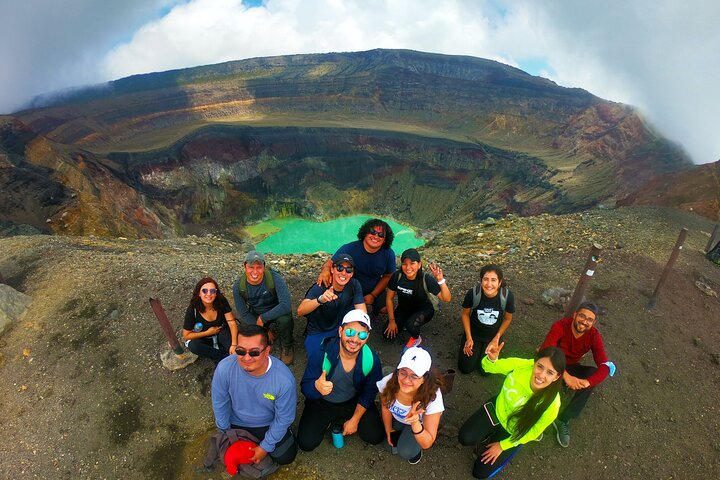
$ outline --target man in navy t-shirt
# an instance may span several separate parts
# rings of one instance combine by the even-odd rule
[[[358,232],[358,240],[345,244],[338,249],[336,254],[342,253],[349,254],[354,260],[356,270],[354,277],[361,283],[365,304],[369,307],[367,312],[377,314],[385,309],[385,291],[388,281],[396,269],[396,257],[394,252],[391,248],[394,236],[391,228],[385,221],[375,218],[367,221],[361,226]],[[332,280],[331,271],[333,263],[331,258],[324,265],[318,279],[318,285],[329,286]]]
[[[307,317],[305,348],[309,359],[315,350],[320,349],[323,340],[328,337],[337,335],[337,330],[346,314],[354,309],[366,310],[360,283],[354,278],[355,270],[355,263],[353,257],[344,253],[337,253],[332,257],[331,278],[331,285],[327,288],[317,284],[313,284],[298,307],[297,311],[298,315]]]

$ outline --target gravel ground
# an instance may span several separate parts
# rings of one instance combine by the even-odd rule
[[[561,311],[540,301],[544,290],[551,287],[573,288],[593,242],[605,247],[587,294],[604,310],[598,325],[619,373],[597,389],[582,417],[572,424],[572,441],[568,450],[558,447],[551,428],[543,441],[526,446],[502,474],[504,478],[720,478],[720,448],[717,395],[720,384],[720,300],[720,269],[701,256],[713,223],[679,211],[635,207],[560,216],[510,217],[486,226],[480,224],[453,231],[431,232],[423,255],[444,267],[453,298],[423,330],[424,343],[441,369],[455,367],[460,331],[459,313],[463,295],[474,284],[483,263],[501,263],[517,300],[517,311],[506,338],[505,355],[530,356]],[[214,366],[202,359],[180,371],[165,371],[158,358],[168,347],[148,304],[149,297],[159,297],[178,332],[193,285],[201,276],[212,275],[227,292],[242,265],[243,246],[217,237],[192,237],[160,241],[48,236],[0,237],[0,271],[10,285],[34,298],[28,313],[0,336],[0,401],[4,411],[2,429],[6,439],[0,453],[0,478],[229,478],[225,471],[197,474],[213,424],[209,388]],[[437,442],[415,467],[351,436],[342,450],[334,450],[329,439],[313,452],[299,454],[295,463],[280,470],[273,478],[302,479],[389,478],[470,478],[472,449],[458,446],[457,428],[485,399],[499,390],[501,377],[456,376],[454,391],[448,396]],[[267,256],[273,267],[286,274],[295,308],[327,256],[317,255]],[[691,229],[684,248],[655,310],[644,309],[682,226]],[[396,364],[401,351],[400,342],[386,342],[377,335],[370,338],[386,366]],[[303,350],[298,348],[292,370],[299,380],[304,367]],[[300,344],[305,320],[296,318],[295,337]],[[695,282],[708,286],[704,293]]]

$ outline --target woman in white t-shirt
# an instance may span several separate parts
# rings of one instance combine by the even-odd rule
[[[412,347],[405,351],[395,371],[376,383],[380,392],[381,413],[386,435],[386,441],[392,452],[408,460],[410,464],[417,464],[422,456],[422,450],[430,448],[435,441],[444,406],[440,389],[443,383],[436,369],[431,369],[431,357],[427,351],[419,347]]]

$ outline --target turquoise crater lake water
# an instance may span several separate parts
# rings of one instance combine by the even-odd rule
[[[365,215],[338,218],[327,222],[315,222],[298,218],[286,218],[270,220],[247,228],[253,236],[270,232],[274,232],[256,246],[259,251],[266,253],[271,252],[275,254],[310,253],[321,251],[333,253],[342,245],[357,239],[357,231],[365,221],[374,217]],[[417,237],[414,230],[409,227],[390,220],[384,219],[391,227],[395,236],[392,247],[397,255],[406,249],[420,246],[425,242]]]

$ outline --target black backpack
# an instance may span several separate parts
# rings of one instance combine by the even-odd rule
[[[718,265],[720,265],[720,240],[717,244],[706,253],[706,258],[711,261]]]

